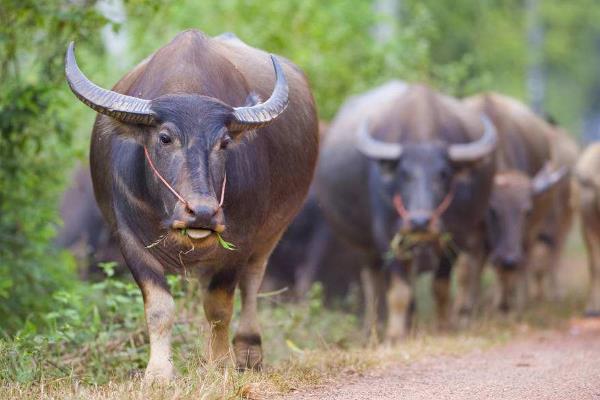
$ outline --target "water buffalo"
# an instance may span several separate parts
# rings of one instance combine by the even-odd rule
[[[284,287],[292,288],[291,294],[294,299],[301,300],[305,298],[314,281],[323,283],[326,300],[330,303],[343,299],[349,292],[352,287],[353,283],[357,281],[361,263],[360,255],[350,246],[336,237],[325,218],[317,200],[315,190],[311,190],[302,209],[283,236],[269,259],[269,266],[265,279],[269,286],[266,290],[272,290]]]
[[[557,281],[557,272],[568,234],[572,226],[575,209],[574,183],[572,179],[562,179],[556,185],[551,201],[551,207],[544,219],[536,240],[532,246],[527,271],[529,275],[528,286],[530,297],[537,300],[545,299],[556,300],[560,298],[560,288]],[[566,167],[569,171],[573,171],[576,163],[579,151],[577,144],[568,133],[557,126],[553,126],[550,138],[552,163],[556,167]]]
[[[262,360],[261,339],[257,317],[257,294],[269,255],[287,226],[301,206],[311,181],[318,152],[318,123],[313,98],[304,74],[291,62],[250,47],[231,35],[212,38],[192,29],[180,34],[133,69],[111,90],[102,89],[87,79],[76,65],[72,43],[66,54],[66,78],[73,92],[81,101],[99,113],[92,134],[90,161],[95,194],[103,214],[116,234],[126,262],[143,294],[146,319],[150,340],[150,357],[145,376],[147,381],[169,379],[173,373],[170,339],[175,313],[175,306],[165,278],[165,272],[198,273],[203,287],[204,312],[211,326],[207,358],[215,361],[228,359],[230,349],[228,335],[235,289],[239,284],[242,300],[240,322],[232,343],[238,368],[260,368]]]
[[[88,166],[78,165],[73,174],[72,183],[65,192],[61,201],[60,212],[63,224],[58,233],[54,244],[59,247],[68,249],[76,258],[81,276],[85,279],[90,278],[99,272],[98,264],[105,262],[116,262],[120,265],[125,265],[117,242],[109,227],[104,220],[94,197],[91,175]]]
[[[595,143],[588,146],[583,152],[575,167],[575,177],[579,187],[578,203],[581,219],[581,226],[588,257],[590,276],[590,288],[586,310],[586,316],[600,317],[600,173],[600,143]]]
[[[433,288],[440,322],[445,324],[448,315],[450,268],[453,260],[452,253],[460,249],[471,255],[482,252],[479,239],[483,234],[483,221],[494,172],[493,154],[496,138],[492,125],[478,114],[469,110],[456,100],[438,93],[424,85],[410,85],[400,81],[392,81],[371,91],[348,100],[338,113],[325,138],[316,175],[317,192],[325,214],[338,234],[365,254],[369,263],[361,273],[365,298],[365,328],[372,331],[376,324],[379,298],[385,294],[388,313],[386,335],[386,341],[395,342],[406,333],[414,306],[413,286],[418,270],[428,269],[440,259],[435,275]],[[381,286],[388,283],[387,293]]]
[[[523,104],[509,97],[494,93],[484,93],[465,99],[464,104],[475,112],[485,113],[492,121],[498,134],[498,150],[496,156],[497,169],[486,220],[487,242],[490,261],[496,267],[501,289],[499,305],[501,310],[507,311],[524,305],[526,284],[525,267],[529,250],[537,238],[544,220],[551,208],[553,192],[552,188],[566,175],[567,168],[551,166],[551,148],[549,139],[552,135],[552,127]],[[478,268],[483,268],[484,259]]]

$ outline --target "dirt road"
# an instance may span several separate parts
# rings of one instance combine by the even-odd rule
[[[292,394],[285,399],[370,399],[433,399],[437,400],[454,399],[600,399],[600,321],[583,321],[574,322],[568,332],[534,333],[523,339],[486,351],[474,352],[458,357],[436,357],[413,364],[388,367],[357,378],[342,380],[328,386]]]

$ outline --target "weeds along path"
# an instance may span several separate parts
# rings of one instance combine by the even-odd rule
[[[527,337],[489,350],[468,353],[462,356],[432,357],[413,364],[392,366],[371,372],[357,378],[338,381],[334,384],[303,392],[299,392],[283,397],[287,399],[401,399],[405,400],[418,399],[546,399],[600,399],[600,321],[596,320],[573,321],[569,330],[560,332],[533,333]]]

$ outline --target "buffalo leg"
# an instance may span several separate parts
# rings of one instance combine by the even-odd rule
[[[409,283],[402,275],[394,271],[390,276],[390,285],[387,294],[387,301],[388,315],[386,335],[386,342],[390,344],[395,344],[405,337],[409,329],[412,317],[412,312],[414,308],[413,303],[413,292]]]
[[[135,280],[142,292],[144,303],[144,309],[150,344],[150,358],[145,372],[144,381],[148,383],[169,381],[173,377],[174,371],[171,352],[171,339],[172,329],[175,317],[175,304],[168,287],[161,264],[152,257],[144,254],[145,248],[137,242],[128,230],[122,229],[120,235],[121,250]]]
[[[364,318],[363,325],[364,333],[367,338],[377,338],[378,313],[379,303],[379,295],[381,291],[380,279],[381,271],[375,269],[371,267],[366,267],[362,269],[360,274],[364,298]]]
[[[497,270],[500,286],[500,296],[499,309],[504,312],[516,311],[518,313],[522,312],[525,304],[526,290],[526,277],[522,268],[507,269],[499,267]]]
[[[163,381],[170,380],[173,376],[173,368],[171,350],[171,335],[175,314],[175,306],[174,301],[166,285],[166,281],[161,282],[158,286],[150,281],[146,281],[141,285],[144,296],[144,304],[146,321],[149,334],[150,346],[150,359],[145,372],[145,380],[150,381]]]
[[[586,308],[586,315],[591,316],[600,316],[600,236],[597,230],[593,229],[593,227],[586,226],[584,221],[583,231],[585,242],[587,248],[590,277],[590,286],[587,305]]]
[[[322,224],[314,234],[307,247],[308,253],[305,258],[305,262],[297,269],[295,278],[295,294],[298,299],[303,299],[306,295],[314,281],[319,268],[331,241],[331,232],[326,224]]]
[[[485,262],[485,258],[483,250],[473,252],[463,252],[458,258],[456,269],[458,287],[455,308],[457,314],[459,319],[458,321],[460,325],[465,325],[469,323],[478,306],[480,301],[481,281],[481,276]]]
[[[233,344],[236,361],[236,365],[238,369],[260,369],[262,366],[262,353],[260,329],[257,311],[257,296],[267,264],[265,260],[251,263],[242,277],[239,284],[241,292],[242,307],[241,311],[239,327],[233,340]]]
[[[207,359],[211,362],[215,362],[221,364],[225,364],[230,358],[230,352],[228,334],[233,311],[233,303],[236,283],[234,272],[226,269],[215,274],[210,280],[208,287],[205,289],[203,305],[206,317],[210,326],[207,350]]]
[[[438,269],[435,273],[432,283],[432,289],[436,305],[436,311],[438,328],[441,330],[447,330],[450,326],[449,320],[450,316],[450,277],[452,265],[452,259],[448,257],[441,257],[440,264]]]

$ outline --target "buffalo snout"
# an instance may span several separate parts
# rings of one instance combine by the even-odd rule
[[[188,228],[205,229],[220,232],[225,230],[224,215],[222,209],[214,199],[202,197],[187,199],[187,205],[177,205],[175,222],[172,228],[179,229]]]
[[[506,255],[496,255],[493,259],[493,263],[503,269],[508,270],[515,270],[519,268],[523,263],[523,257],[518,254],[508,254]]]
[[[410,221],[410,225],[412,230],[416,232],[424,232],[428,231],[431,221],[431,215],[427,214],[419,214],[411,216]]]

